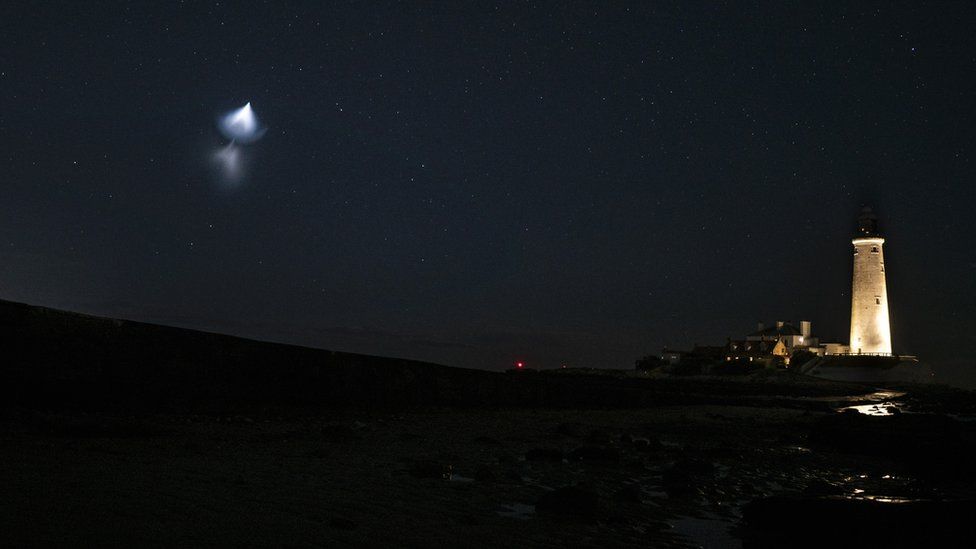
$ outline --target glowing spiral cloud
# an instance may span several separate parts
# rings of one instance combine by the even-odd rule
[[[250,102],[237,110],[231,111],[220,117],[218,121],[218,127],[223,135],[229,139],[236,142],[245,144],[255,142],[263,136],[266,130],[260,124],[252,109]]]

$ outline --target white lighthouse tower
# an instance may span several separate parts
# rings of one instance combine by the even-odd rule
[[[869,208],[864,208],[859,219],[858,233],[852,241],[854,249],[850,339],[850,353],[855,354],[873,354],[890,355],[892,351],[883,249],[884,240],[878,231],[877,218]]]

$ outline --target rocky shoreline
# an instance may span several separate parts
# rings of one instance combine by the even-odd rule
[[[424,408],[387,412],[353,410],[277,415],[133,415],[9,409],[2,423],[0,482],[9,488],[3,511],[3,539],[14,546],[70,545],[399,546],[463,545],[475,547],[520,546],[667,547],[767,547],[861,540],[868,536],[896,547],[925,535],[921,523],[943,525],[935,539],[949,542],[965,534],[953,518],[971,510],[976,484],[967,464],[976,439],[972,424],[940,414],[905,413],[881,417],[802,406],[783,406],[786,398],[745,402],[664,404],[642,408]],[[905,397],[918,405],[954,394],[956,410],[972,405],[967,393],[921,388]],[[742,382],[704,381],[698,392],[718,401],[743,395],[743,386],[735,385],[724,395],[714,388]]]
[[[596,369],[490,372],[304,348],[80,315],[0,301],[0,325],[10,357],[0,368],[3,405],[0,409],[0,541],[5,546],[222,546],[709,547],[851,546],[878,539],[887,547],[969,542],[966,517],[976,496],[976,481],[969,462],[976,451],[975,393],[934,385],[875,386],[827,381],[783,371],[764,370],[745,375],[673,376]]]

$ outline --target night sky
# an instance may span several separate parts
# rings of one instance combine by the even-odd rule
[[[150,7],[141,2],[95,7],[82,2],[3,4],[0,21],[0,299],[347,351],[422,359],[458,366],[503,369],[519,358],[532,367],[582,366],[625,367],[666,345],[720,344],[754,330],[757,321],[812,319],[815,336],[845,343],[848,337],[852,234],[861,205],[873,205],[884,233],[894,347],[957,377],[976,365],[976,226],[973,158],[976,115],[976,13],[971,3],[907,6],[861,3],[651,3],[540,4],[410,3],[190,3]],[[217,131],[217,116],[249,102],[268,132],[241,150],[245,172],[230,182],[215,169],[212,156],[229,142]]]

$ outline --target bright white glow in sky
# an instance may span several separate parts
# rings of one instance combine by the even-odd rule
[[[260,123],[254,113],[250,101],[242,107],[226,113],[219,117],[217,121],[218,128],[223,135],[230,140],[229,144],[213,152],[212,160],[219,173],[219,181],[225,185],[235,187],[243,181],[245,174],[246,155],[242,144],[254,143],[262,137],[266,130]]]
[[[214,153],[212,158],[219,171],[221,182],[230,185],[236,185],[242,181],[244,173],[244,163],[241,148],[232,142]]]
[[[222,134],[229,139],[241,143],[251,143],[256,141],[262,137],[265,132],[265,128],[261,127],[259,122],[253,111],[249,101],[247,104],[237,110],[231,111],[221,116],[218,122],[218,126]]]

